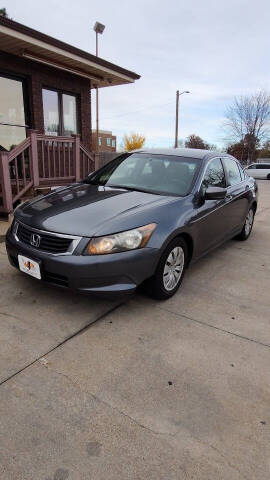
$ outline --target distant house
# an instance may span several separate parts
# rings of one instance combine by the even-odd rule
[[[94,162],[91,129],[91,89],[131,83],[140,78],[137,74],[89,53],[4,17],[0,15],[0,211],[8,212],[12,210],[14,204],[26,190],[41,184],[66,183],[79,180],[88,171],[94,168]],[[111,149],[115,138],[110,135]]]
[[[97,135],[96,130],[92,130],[92,135],[93,149],[94,151],[107,152],[116,152],[117,145],[117,141],[116,136],[112,135],[112,131],[100,130],[98,132],[98,144],[97,141]]]

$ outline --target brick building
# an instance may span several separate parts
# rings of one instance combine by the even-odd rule
[[[91,140],[91,89],[107,87],[134,82],[140,76],[107,61],[11,20],[0,16],[0,151],[9,151],[26,138],[29,129],[34,129],[51,136],[69,136],[73,134],[80,134],[82,142],[88,149],[92,149]]]
[[[107,152],[116,152],[117,145],[117,141],[116,136],[112,135],[112,132],[110,131],[103,130],[99,130],[98,135],[98,146],[97,143],[97,139],[96,130],[92,130],[92,147],[94,151]]]
[[[99,166],[97,156],[93,154],[91,127],[91,90],[131,83],[140,78],[137,74],[122,68],[103,59],[4,17],[0,15],[0,214],[10,213],[27,192],[33,194],[41,186],[64,185],[79,181]],[[109,141],[112,152],[115,137],[111,136]]]

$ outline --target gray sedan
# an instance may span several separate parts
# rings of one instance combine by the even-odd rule
[[[247,175],[238,162],[232,156],[211,151],[187,149],[168,149],[164,150],[144,150],[122,154],[104,167],[88,176],[83,182],[64,187],[45,196],[32,199],[16,209],[14,221],[6,239],[6,245],[10,263],[24,273],[40,281],[93,294],[112,295],[134,292],[138,285],[144,284],[157,299],[168,299],[179,289],[187,266],[233,236],[245,241],[250,236],[257,207],[257,186],[255,180]]]

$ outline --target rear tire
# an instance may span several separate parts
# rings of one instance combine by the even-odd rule
[[[163,253],[160,259],[155,273],[148,283],[151,296],[160,300],[165,300],[173,296],[181,285],[186,269],[188,258],[188,251],[186,243],[183,238],[179,237],[171,241]]]
[[[267,180],[270,180],[270,174],[267,175]]]
[[[251,233],[253,227],[255,212],[253,205],[249,210],[247,215],[245,221],[243,228],[241,232],[236,238],[242,241],[244,241],[248,239]]]

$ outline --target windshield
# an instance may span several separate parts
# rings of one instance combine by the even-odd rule
[[[85,182],[93,184],[111,187],[118,187],[165,195],[186,196],[190,191],[199,167],[199,160],[197,159],[167,155],[140,153],[132,153],[130,154],[124,154],[118,157],[85,180]]]

